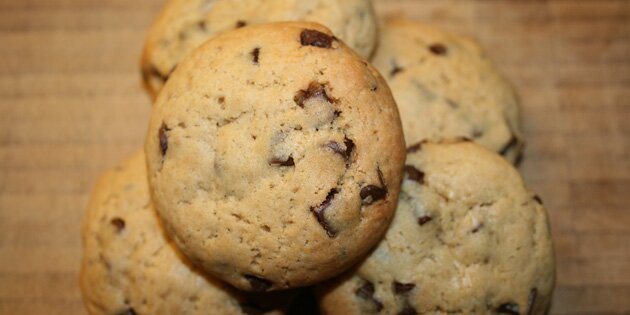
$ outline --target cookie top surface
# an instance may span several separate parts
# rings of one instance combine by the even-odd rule
[[[499,152],[511,161],[515,161],[521,152],[523,144],[519,123],[519,102],[512,87],[487,58],[477,43],[467,38],[435,29],[418,22],[399,18],[385,19],[380,30],[380,41],[373,60],[374,65],[386,79],[394,95],[400,111],[406,140],[408,145],[424,140],[437,140],[458,137],[467,137],[495,152]]]
[[[106,173],[100,178],[92,195],[83,224],[82,234],[84,249],[80,283],[86,306],[90,314],[207,314],[208,309],[224,314],[246,314],[253,308],[253,304],[227,285],[203,275],[196,270],[165,235],[157,216],[151,204],[148,189],[144,154],[138,153],[115,169]]]
[[[417,314],[543,314],[549,304],[554,280],[554,260],[546,213],[538,197],[528,190],[519,174],[504,158],[472,142],[438,144],[426,143],[408,155],[405,168],[406,172],[395,217],[385,237],[371,254],[354,270],[322,290],[321,306],[326,314]]]
[[[371,0],[312,0],[306,1],[292,0],[169,0],[149,31],[146,41],[142,61],[142,68],[145,84],[151,94],[155,96],[178,63],[188,54],[204,42],[220,33],[248,25],[285,21],[308,21],[320,23],[330,28],[335,35],[366,59],[372,54],[376,39],[376,24]]]
[[[400,186],[405,153],[404,142],[397,110],[387,85],[377,72],[332,35],[325,27],[311,23],[287,22],[246,27],[220,35],[202,46],[181,63],[158,97],[151,117],[146,144],[150,183],[157,208],[182,250],[215,276],[245,290],[271,290],[309,285],[339,273],[354,262],[379,240],[392,217]]]

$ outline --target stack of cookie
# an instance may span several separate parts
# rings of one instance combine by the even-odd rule
[[[144,149],[101,177],[94,190],[83,225],[84,254],[81,275],[81,287],[89,314],[282,314],[293,313],[358,314],[543,314],[548,308],[553,287],[554,263],[547,216],[539,198],[531,192],[510,162],[516,161],[524,144],[518,126],[518,101],[511,87],[472,41],[403,19],[382,20],[378,36],[372,6],[369,0],[170,0],[150,30],[142,60],[143,80],[154,101]],[[302,307],[304,292],[313,292],[315,302]]]

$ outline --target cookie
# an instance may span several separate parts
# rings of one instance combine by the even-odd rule
[[[408,145],[424,140],[436,140],[457,137],[467,137],[493,151],[500,153],[513,162],[517,160],[523,148],[523,139],[519,125],[519,101],[512,87],[485,55],[477,43],[467,38],[438,30],[414,21],[391,17],[383,22],[379,45],[372,61],[374,65],[385,77],[391,89],[399,108],[406,140]]]
[[[100,178],[91,198],[83,224],[82,235],[84,248],[80,282],[87,309],[90,314],[207,314],[209,309],[219,314],[250,314],[256,310],[260,314],[265,311],[227,285],[201,274],[177,249],[175,245],[166,237],[151,203],[148,188],[144,154],[138,153],[115,169],[106,173]],[[268,314],[280,314],[272,311]]]
[[[146,88],[154,98],[173,70],[184,57],[204,42],[220,33],[245,26],[280,21],[310,21],[320,23],[330,28],[338,38],[342,40],[364,58],[368,58],[372,53],[376,39],[376,24],[371,0],[312,0],[306,1],[292,0],[170,0],[166,5],[148,33],[142,59],[142,72]]]
[[[157,209],[180,248],[209,273],[244,290],[263,291],[305,286],[325,279],[341,272],[369,250],[382,236],[392,217],[400,187],[405,154],[404,141],[397,109],[388,87],[375,69],[362,60],[326,28],[316,23],[285,22],[246,27],[219,35],[202,46],[181,63],[155,102],[148,131],[146,145],[150,183]]]
[[[405,176],[395,217],[385,237],[371,254],[353,271],[321,290],[320,306],[325,314],[544,314],[549,304],[554,283],[554,260],[547,216],[541,200],[527,188],[519,174],[505,159],[473,142],[425,143],[411,148],[405,167]]]

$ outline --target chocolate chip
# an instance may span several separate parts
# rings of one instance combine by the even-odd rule
[[[414,289],[416,285],[413,283],[402,283],[395,281],[392,284],[393,291],[397,294],[405,294],[409,292]]]
[[[381,311],[383,308],[383,306],[381,302],[377,300],[374,296],[375,290],[374,284],[370,281],[366,281],[362,286],[358,288],[355,292],[356,295],[364,299],[372,301],[376,305],[377,311]]]
[[[411,165],[405,165],[404,170],[410,180],[418,182],[419,184],[423,184],[424,182],[424,178],[425,174],[421,171],[419,170],[415,167]]]
[[[386,192],[387,192],[387,188],[385,183],[382,171],[381,171],[379,166],[377,166],[377,176],[378,174],[379,181]]]
[[[290,155],[286,160],[282,160],[278,158],[273,158],[269,163],[273,165],[276,165],[286,167],[293,166],[295,165],[294,160]]]
[[[171,130],[166,126],[167,125],[163,122],[160,128],[158,133],[160,146],[162,156],[166,156],[165,155],[168,149],[168,137],[166,133],[166,132]]]
[[[259,63],[259,59],[260,49],[259,47],[255,47],[250,53],[251,54],[253,63],[257,65]]]
[[[353,141],[352,140],[347,138],[348,137],[344,137],[344,142],[345,148],[344,148],[338,143],[334,141],[329,142],[325,146],[329,148],[334,152],[342,156],[347,160],[350,158],[355,146]]]
[[[538,203],[541,205],[543,205],[543,202],[540,196],[536,195],[534,195],[533,199]]]
[[[121,232],[125,227],[125,221],[122,219],[118,217],[114,217],[116,218],[111,219],[110,223],[117,229],[117,232]]]
[[[499,313],[506,314],[520,315],[518,304],[512,303],[506,303],[499,306],[496,311]]]
[[[371,85],[370,91],[375,92],[378,90],[378,85],[376,84],[372,84],[374,85]]]
[[[530,290],[530,293],[528,297],[527,310],[527,315],[532,315],[534,310],[535,303],[536,303],[537,294],[537,290],[536,288],[532,288],[534,289]]]
[[[206,31],[207,30],[207,26],[205,21],[200,21],[197,23],[197,27],[203,31]]]
[[[424,142],[421,141],[407,148],[407,153],[414,153],[420,150]]]
[[[456,102],[450,99],[446,99],[446,103],[452,108],[455,109],[459,108],[459,104]]]
[[[321,204],[315,207],[311,207],[310,209],[316,217],[319,223],[324,229],[329,237],[332,238],[336,237],[337,232],[326,219],[324,215],[325,210],[329,207],[338,191],[338,190],[334,188],[330,190],[325,199]]]
[[[500,150],[500,154],[505,156],[509,151],[512,148],[516,145],[518,141],[516,137],[514,136],[512,136],[507,144],[505,144],[503,148]]]
[[[252,291],[257,292],[262,292],[266,291],[272,286],[272,282],[268,280],[251,275],[244,275],[245,279],[250,283],[251,289]]]
[[[470,232],[474,234],[475,233],[476,233],[484,227],[484,223],[481,223],[475,227],[475,228]]]
[[[377,201],[385,198],[387,194],[386,190],[380,187],[373,185],[370,185],[363,187],[360,192],[360,196],[362,200],[362,204],[365,205],[369,205]]]
[[[244,21],[240,20],[236,22],[236,28],[241,28],[247,25],[248,24]]]
[[[134,309],[130,307],[131,308],[129,308],[118,313],[116,314],[119,315],[137,315],[137,314]]]
[[[362,188],[360,192],[360,196],[362,200],[362,204],[366,206],[371,204],[379,200],[386,198],[388,191],[386,186],[384,180],[382,172],[377,165],[377,172],[380,184],[383,186],[379,187],[374,185],[368,185]]]
[[[326,92],[325,86],[317,82],[311,82],[306,90],[302,90],[298,91],[294,97],[294,101],[295,101],[297,105],[303,108],[306,101],[312,98],[317,98],[322,99],[331,104],[337,101],[328,96]]]
[[[396,314],[400,315],[416,315],[417,313],[417,311],[407,302],[401,311]]]
[[[302,46],[313,46],[323,48],[331,48],[333,37],[321,32],[316,30],[304,29],[300,35],[300,41]]]
[[[359,296],[360,297],[368,299],[372,297],[375,291],[375,288],[372,282],[366,281],[360,288],[355,291],[355,294]]]
[[[476,139],[477,139],[483,136],[484,133],[483,130],[477,129],[478,128],[473,128],[472,132],[472,137]]]
[[[442,45],[444,44],[437,43],[430,46],[429,47],[430,52],[436,55],[446,55],[448,51],[446,46]]]
[[[394,66],[391,70],[390,73],[390,77],[393,77],[404,70],[404,69],[398,66]]]
[[[225,97],[223,96],[219,96],[217,100],[219,104],[224,104],[225,102]]]
[[[427,223],[432,220],[432,217],[428,216],[421,216],[423,217],[419,217],[418,220],[417,219],[419,225],[421,226]]]

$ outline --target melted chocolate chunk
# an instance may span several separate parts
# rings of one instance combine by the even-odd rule
[[[240,20],[236,22],[236,28],[241,28],[247,25],[248,24],[244,21]]]
[[[338,143],[334,141],[329,142],[325,146],[329,148],[334,152],[345,158],[343,159],[349,160],[353,151],[355,146],[353,141],[345,136],[344,141],[345,148],[344,148]]]
[[[137,315],[137,314],[134,309],[130,307],[131,308],[129,308],[118,313],[117,315]]]
[[[456,102],[450,99],[446,99],[446,102],[449,106],[450,107],[454,109],[455,109],[459,108],[459,104]]]
[[[533,288],[530,292],[528,299],[527,306],[527,315],[532,315],[534,310],[535,302],[536,304],[537,293],[537,289],[535,288]]]
[[[436,55],[445,55],[449,52],[448,51],[447,47],[442,44],[438,43],[437,43],[430,46],[429,47],[430,52]]]
[[[165,125],[167,124],[163,123],[162,124],[158,132],[159,141],[160,145],[160,148],[162,156],[166,156],[165,155],[168,149],[168,137],[166,133],[166,132],[171,130]]]
[[[506,303],[499,306],[496,311],[499,313],[504,314],[509,314],[518,315],[520,314],[519,309],[519,305],[514,303]]]
[[[475,227],[475,228],[470,232],[474,234],[475,233],[476,233],[484,227],[484,223],[481,223]]]
[[[326,92],[325,86],[317,82],[311,82],[306,90],[301,90],[296,93],[294,100],[299,107],[304,108],[304,103],[308,100],[312,98],[317,98],[322,99],[329,103],[335,103],[336,100],[329,97]]]
[[[393,77],[404,70],[404,69],[398,66],[393,66],[395,67],[391,69],[390,73],[390,77]]]
[[[477,139],[483,136],[484,133],[483,130],[482,130],[475,128],[474,128],[471,133],[473,138]]]
[[[543,202],[540,196],[536,195],[533,198],[535,201],[541,205],[543,205]]]
[[[384,180],[382,172],[377,165],[377,172],[380,184],[383,186],[379,187],[374,185],[368,185],[362,188],[360,192],[360,196],[362,200],[362,204],[366,206],[371,204],[379,200],[387,198],[388,191],[386,186]]]
[[[381,302],[374,297],[375,289],[374,284],[368,281],[366,281],[362,286],[355,291],[355,294],[360,297],[364,299],[372,301],[375,305],[378,311],[380,312],[383,308],[383,306]]]
[[[260,49],[259,47],[255,47],[250,53],[250,54],[252,57],[252,62],[257,65],[259,63],[259,59]]]
[[[400,315],[416,315],[417,313],[417,311],[407,302],[401,311],[396,314]]]
[[[507,144],[505,144],[503,148],[500,150],[500,154],[505,156],[509,151],[511,149],[516,145],[518,141],[516,137],[514,136],[512,136]]]
[[[301,32],[300,37],[300,41],[302,46],[313,46],[321,48],[331,48],[332,42],[334,38],[326,34],[316,30],[305,29]]]
[[[432,217],[428,216],[421,216],[423,217],[419,217],[418,220],[417,219],[419,225],[421,226],[427,223],[432,220]]]
[[[275,165],[285,167],[295,166],[294,160],[290,155],[286,160],[282,160],[277,158],[273,158],[269,163],[272,165]]]
[[[387,188],[385,183],[384,181],[384,177],[382,171],[381,172],[380,167],[377,166],[377,174],[380,182],[384,190],[387,192]]]
[[[419,142],[407,148],[407,153],[414,153],[420,150],[422,146],[423,142]]]
[[[417,286],[413,283],[402,283],[395,281],[392,284],[393,291],[397,294],[401,294],[399,295],[405,294],[409,292],[415,288]]]
[[[335,196],[338,192],[338,190],[334,188],[330,190],[325,199],[321,204],[315,207],[311,207],[310,209],[316,217],[319,223],[323,228],[326,232],[329,237],[332,238],[336,237],[337,232],[326,219],[324,215],[325,210],[330,206]]]
[[[118,217],[114,217],[116,218],[111,219],[110,223],[117,229],[117,232],[121,232],[125,227],[125,221],[122,219]]]
[[[370,185],[363,187],[360,192],[360,196],[362,200],[363,205],[369,205],[377,201],[385,198],[387,194],[387,190],[384,189],[380,187],[373,185]]]
[[[404,169],[405,172],[410,180],[418,182],[419,184],[423,184],[424,182],[424,178],[425,174],[421,171],[411,165],[406,165]]]
[[[252,291],[257,292],[262,292],[266,291],[272,286],[272,282],[268,280],[251,275],[244,275],[245,279],[250,283],[251,289]]]

